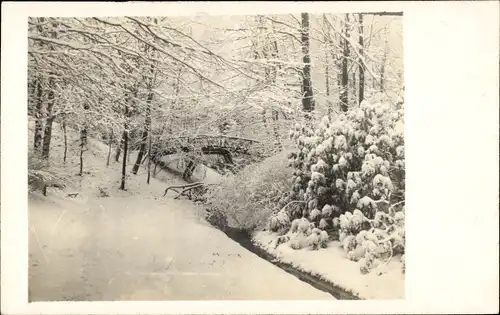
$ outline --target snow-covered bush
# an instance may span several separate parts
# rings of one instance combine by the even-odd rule
[[[45,194],[45,186],[53,186],[61,188],[67,186],[68,182],[67,177],[69,176],[65,170],[58,168],[47,160],[48,159],[41,158],[40,154],[30,151],[28,154],[28,185],[29,191],[42,190]]]
[[[290,133],[290,137],[297,143],[297,150],[289,154],[289,166],[294,168],[292,189],[283,199],[283,203],[294,201],[303,202],[303,207],[294,207],[286,210],[291,221],[301,218],[306,218],[312,221],[315,227],[326,231],[334,236],[338,233],[339,239],[349,258],[353,260],[363,259],[364,269],[371,270],[376,259],[383,258],[381,254],[384,250],[390,253],[389,246],[380,244],[382,238],[364,242],[364,236],[374,238],[385,233],[392,238],[386,241],[399,252],[404,253],[404,223],[401,227],[395,223],[404,221],[404,212],[394,212],[392,205],[402,202],[404,198],[405,161],[404,152],[404,103],[393,104],[382,95],[377,95],[370,99],[363,101],[360,106],[341,114],[333,121],[328,117],[324,117],[315,130],[309,126],[297,124]],[[374,244],[377,248],[377,256],[367,249],[374,249]],[[363,231],[368,234],[358,235]],[[295,228],[292,223],[292,233]]]
[[[279,232],[281,233],[289,229],[290,225],[290,220],[288,215],[284,210],[280,211],[276,214],[272,216],[271,217],[269,223],[269,229],[274,232]]]
[[[340,224],[339,237],[340,243],[345,252],[348,259],[358,262],[362,273],[368,273],[383,262],[388,262],[396,254],[404,254],[405,242],[404,210],[398,211],[394,211],[395,206],[391,206],[386,212],[382,210],[376,212],[373,219],[368,219],[361,211],[357,209],[352,213],[348,211],[339,218]]]
[[[308,248],[314,250],[327,247],[327,245],[329,238],[328,233],[318,228],[314,227],[314,223],[311,222],[305,218],[297,219],[291,222],[291,226],[289,232],[287,236],[288,241],[291,248],[296,249]]]
[[[269,223],[278,230],[282,229],[288,230],[292,221],[281,216],[277,219],[278,211],[283,207],[279,205],[279,197],[291,189],[291,184],[290,180],[292,171],[286,166],[286,152],[282,152],[261,162],[247,166],[236,174],[226,175],[221,184],[211,187],[207,192],[207,203],[210,208],[215,208],[227,217],[228,221],[231,226],[249,230],[257,228],[264,228]],[[280,224],[286,225],[280,229]],[[285,213],[286,217],[290,214]]]

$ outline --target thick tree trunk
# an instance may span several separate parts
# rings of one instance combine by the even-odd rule
[[[125,124],[123,135],[123,154],[122,169],[122,173],[120,189],[125,191],[126,173],[127,158],[128,150],[128,124]]]
[[[361,61],[360,59],[359,62],[359,80],[358,99],[358,103],[361,104],[361,103],[364,99],[364,87],[365,83],[364,72],[364,66]],[[363,18],[363,14],[359,14],[359,42],[358,40],[359,46],[359,52],[361,56],[363,56],[364,44],[364,33]]]
[[[42,120],[43,98],[43,93],[41,81],[41,76],[38,76],[36,86],[36,98],[35,117],[34,143],[34,151],[40,151],[41,147],[42,140],[43,124]]]
[[[340,102],[340,106],[342,111],[346,112],[348,109],[348,64],[349,50],[348,41],[344,39],[343,42],[343,47],[342,70],[341,85]],[[348,38],[349,36],[348,26],[349,22],[349,16],[350,15],[346,14],[346,19],[344,27],[345,37]]]
[[[130,117],[129,109],[129,105],[125,105],[125,110],[124,114],[125,118],[124,130],[122,134],[123,150],[122,171],[121,181],[120,188],[121,190],[125,190],[126,174],[126,170],[128,151],[129,129],[128,131],[129,125],[129,115]]]
[[[48,160],[49,156],[52,131],[52,124],[55,117],[52,114],[52,110],[54,105],[55,99],[55,95],[54,91],[56,87],[55,82],[53,78],[49,78],[48,87],[49,91],[48,92],[48,97],[46,115],[47,119],[46,121],[43,139],[42,150],[42,157]],[[56,34],[55,30],[57,26],[55,23],[52,23],[53,30],[50,34],[51,38],[56,38]],[[51,45],[50,50],[54,49]]]
[[[51,139],[52,131],[52,127],[53,121],[55,117],[52,116],[52,111],[54,103],[55,96],[54,91],[55,86],[52,78],[49,81],[48,104],[47,102],[46,118],[47,116],[45,127],[43,139],[42,150],[42,157],[48,159],[49,157]]]
[[[311,73],[311,61],[310,57],[309,24],[309,13],[301,13],[301,22],[302,26],[301,33],[301,37],[303,57],[303,62],[304,64],[302,78],[302,90],[303,94],[302,99],[303,110],[307,113],[313,112],[314,108],[314,104],[312,84]]]
[[[133,98],[129,98],[127,104],[126,102],[124,114],[125,118],[124,130],[122,135],[123,143],[123,153],[122,168],[122,172],[120,188],[121,190],[125,190],[126,174],[126,167],[128,159],[129,154],[128,150],[129,140],[129,122],[132,111],[128,103]],[[137,96],[138,90],[138,86],[133,87],[134,100]]]
[[[148,140],[149,127],[151,123],[151,108],[150,108],[154,93],[151,90],[148,95],[147,102],[146,116],[145,121],[140,147],[135,164],[132,171],[133,174],[136,175],[142,162],[143,157],[145,153],[147,138]]]

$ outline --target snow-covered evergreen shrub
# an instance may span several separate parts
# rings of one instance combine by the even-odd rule
[[[396,254],[404,254],[405,245],[404,210],[398,211],[394,211],[395,205],[385,211],[380,210],[376,212],[373,219],[368,219],[361,211],[357,209],[352,213],[348,211],[340,216],[340,235],[339,239],[348,259],[359,262],[361,273],[367,273],[379,265],[383,261],[388,262]]]
[[[286,230],[290,228],[290,220],[288,215],[284,210],[280,211],[276,214],[271,217],[269,223],[269,229],[273,232],[277,232],[281,233],[286,232]]]
[[[299,208],[287,209],[291,221],[302,218],[309,218],[316,227],[326,231],[333,235],[338,234],[341,243],[350,259],[360,261],[366,271],[371,270],[376,259],[382,259],[394,251],[398,253],[404,253],[404,212],[394,212],[394,207],[389,207],[404,200],[405,159],[404,154],[404,103],[393,104],[381,95],[376,95],[371,99],[363,101],[360,106],[341,114],[333,121],[326,116],[314,130],[308,126],[297,124],[290,133],[290,137],[297,143],[297,151],[289,153],[289,166],[294,168],[292,189],[284,198],[283,202],[300,201],[304,205]],[[295,233],[295,225],[290,232]]]
[[[328,233],[321,229],[314,227],[314,223],[311,222],[305,218],[297,219],[292,221],[291,226],[286,236],[288,240],[289,244],[291,248],[296,249],[308,248],[314,250],[327,247],[329,239]]]

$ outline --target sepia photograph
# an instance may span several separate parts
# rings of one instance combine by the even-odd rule
[[[28,22],[28,144],[29,301],[171,301],[202,300],[380,300],[405,299],[405,152],[403,12],[377,12],[264,14],[260,15],[219,15],[161,16],[29,17]]]
[[[262,2],[163,2],[159,1],[99,2],[33,2],[3,1],[1,27],[0,177],[1,314],[377,314],[498,314],[499,278],[499,84],[500,18],[498,1],[404,1]]]

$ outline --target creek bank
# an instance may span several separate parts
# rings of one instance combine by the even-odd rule
[[[254,244],[252,237],[250,232],[245,230],[231,227],[226,227],[222,228],[217,225],[213,225],[222,231],[230,238],[246,249],[263,259],[269,262],[317,289],[328,293],[337,299],[344,300],[361,300],[358,296],[330,282],[320,278],[308,272],[300,270],[288,263],[279,261],[275,256],[269,253],[260,247]]]

